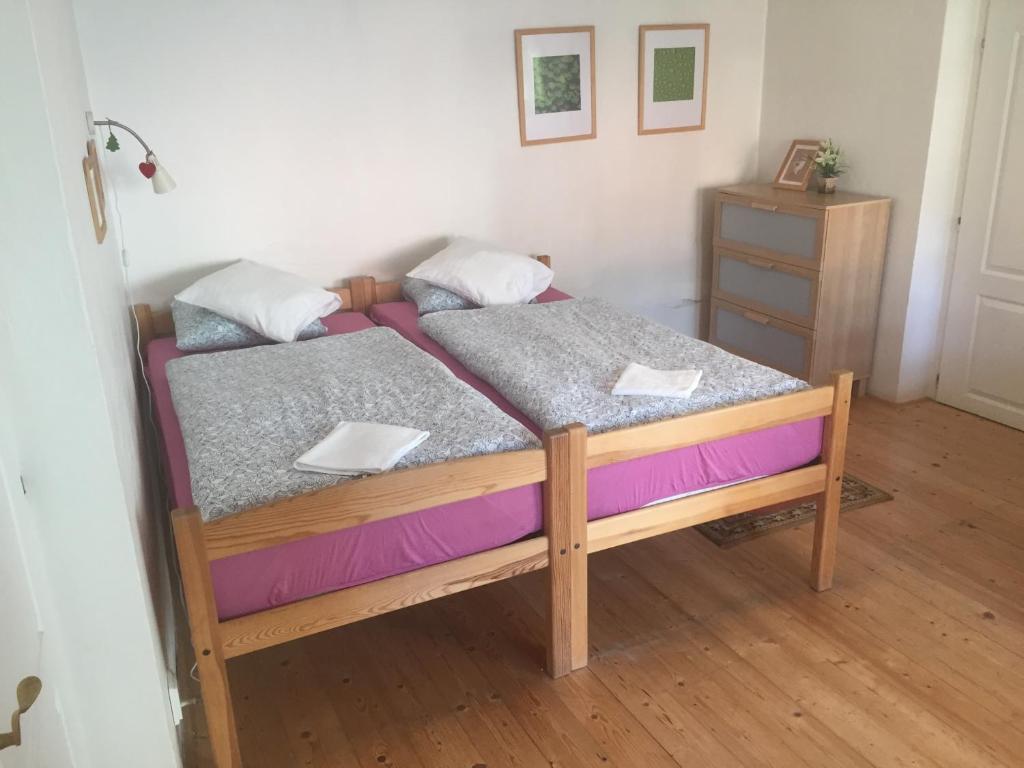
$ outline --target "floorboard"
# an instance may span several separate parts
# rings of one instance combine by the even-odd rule
[[[819,595],[807,588],[811,526],[795,527],[722,551],[693,531],[682,531],[597,554],[590,559],[591,666],[555,681],[543,673],[544,574],[536,573],[400,611],[229,662],[245,766],[468,768],[516,766],[700,766],[874,768],[1015,768],[1024,753],[1024,492],[1024,434],[930,401],[898,406],[863,397],[853,407],[847,470],[893,494],[892,501],[842,514],[835,588]],[[212,768],[200,705],[191,705],[183,727],[187,768]]]

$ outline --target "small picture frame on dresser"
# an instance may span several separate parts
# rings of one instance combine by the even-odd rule
[[[787,189],[801,191],[806,191],[814,171],[814,159],[821,145],[820,140],[795,139],[792,143],[776,176],[773,185],[776,189]]]

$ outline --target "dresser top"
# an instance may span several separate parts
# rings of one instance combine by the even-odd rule
[[[823,209],[891,200],[887,197],[839,191],[831,194],[823,194],[814,190],[803,191],[776,189],[770,184],[742,184],[722,188],[717,191],[727,194],[752,198],[780,205],[800,206]]]

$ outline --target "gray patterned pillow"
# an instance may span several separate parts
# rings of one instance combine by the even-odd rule
[[[475,309],[479,306],[452,292],[417,278],[404,277],[401,284],[403,296],[416,304],[420,316],[434,312],[445,310]]]
[[[197,352],[248,347],[276,343],[247,327],[206,309],[188,303],[174,300],[171,307],[177,341],[177,348],[182,351]],[[300,333],[298,340],[305,340],[325,336],[328,330],[318,318]]]

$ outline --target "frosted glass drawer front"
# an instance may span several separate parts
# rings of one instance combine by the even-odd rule
[[[773,206],[762,206],[757,203],[745,204],[720,201],[719,239],[761,251],[768,251],[789,257],[795,262],[815,267],[819,261],[818,244],[819,217],[811,215],[804,215],[775,210]]]
[[[763,259],[725,252],[717,252],[714,289],[716,294],[786,320],[811,327],[814,321],[817,299],[818,273]]]
[[[711,342],[740,355],[803,379],[807,379],[812,341],[812,336],[809,331],[722,302],[712,301]]]

